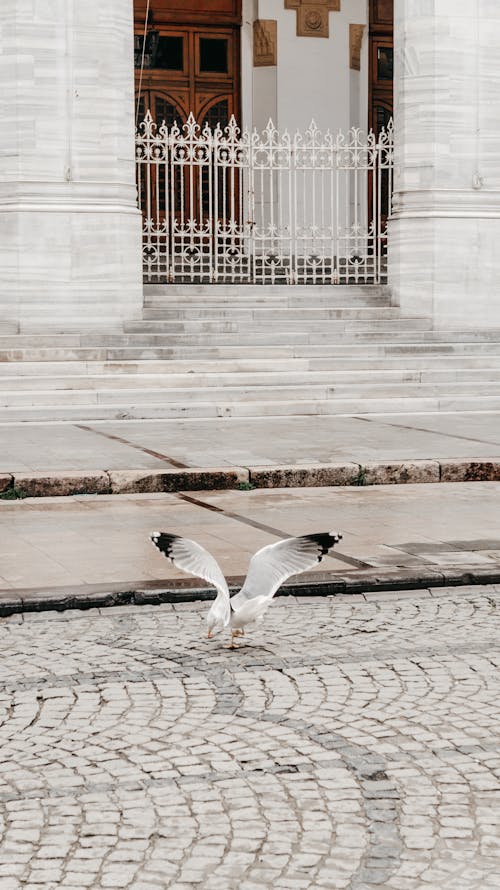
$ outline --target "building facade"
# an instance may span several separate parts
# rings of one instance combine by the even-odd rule
[[[305,131],[312,119],[321,130],[382,129],[394,111],[394,199],[388,225],[387,276],[394,300],[405,314],[431,316],[436,327],[500,326],[500,255],[496,247],[500,216],[498,45],[500,38],[500,6],[493,0],[397,0],[393,9],[391,0],[164,0],[86,0],[3,0],[0,10],[0,103],[3,125],[0,135],[0,320],[24,330],[64,323],[111,327],[140,316],[142,305],[142,215],[137,204],[134,133],[148,107],[156,120],[181,126],[192,112],[201,125],[224,126],[233,114],[240,127],[261,131],[271,119],[280,132]]]

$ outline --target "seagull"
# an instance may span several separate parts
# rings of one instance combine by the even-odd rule
[[[244,584],[240,591],[231,597],[225,577],[215,558],[203,547],[193,540],[165,532],[152,532],[151,541],[177,568],[203,579],[216,588],[218,594],[207,615],[208,639],[229,625],[231,632],[231,648],[236,648],[234,639],[245,634],[245,626],[260,623],[277,590],[290,576],[304,572],[320,562],[325,554],[343,537],[335,533],[318,533],[288,538],[262,548],[252,556]]]

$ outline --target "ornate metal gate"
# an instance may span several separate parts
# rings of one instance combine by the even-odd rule
[[[313,123],[304,134],[279,133],[271,122],[263,133],[240,131],[233,117],[227,127],[201,128],[191,114],[184,127],[156,125],[149,111],[137,132],[136,143],[138,195],[144,221],[143,228],[144,277],[147,282],[193,282],[301,284],[382,283],[385,279],[388,218],[392,195],[393,141],[392,123],[377,136],[353,128],[347,135],[323,133]]]

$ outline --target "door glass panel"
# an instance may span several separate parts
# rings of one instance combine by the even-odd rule
[[[392,116],[391,113],[387,107],[380,105],[376,106],[376,131],[378,136],[382,129],[387,129]]]
[[[160,36],[155,61],[155,67],[161,69],[175,71],[182,71],[184,68],[184,41],[182,36]]]
[[[378,47],[377,52],[377,76],[378,80],[393,80],[393,47],[384,46],[382,47]]]
[[[228,43],[227,39],[215,38],[208,38],[200,37],[200,72],[226,73],[228,70]]]

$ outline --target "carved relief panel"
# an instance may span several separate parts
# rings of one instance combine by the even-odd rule
[[[285,0],[285,9],[295,9],[297,18],[297,36],[329,38],[329,12],[334,11],[340,11],[340,0]]]
[[[253,22],[253,61],[254,67],[265,67],[277,65],[277,21],[260,19]]]
[[[361,51],[363,35],[365,27],[363,24],[355,24],[351,23],[349,26],[349,43],[350,65],[350,69],[360,71],[361,65]]]

